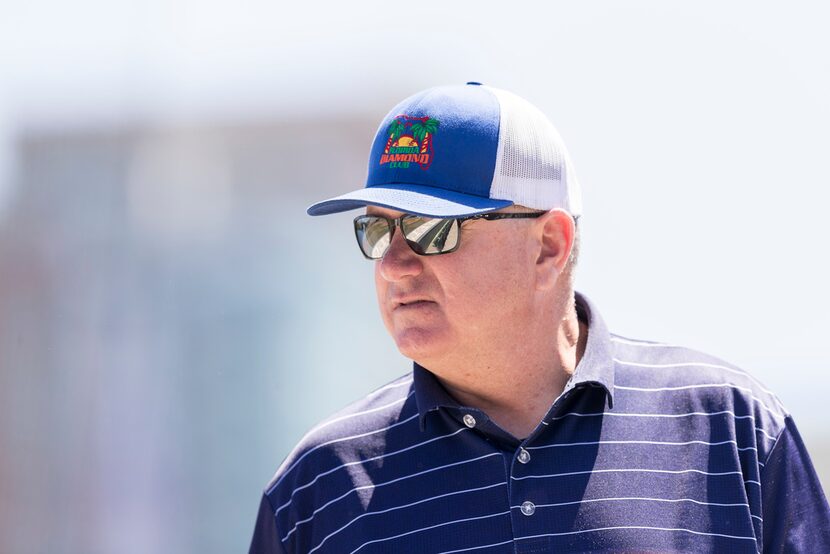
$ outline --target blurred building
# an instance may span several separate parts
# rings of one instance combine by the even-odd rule
[[[16,178],[0,229],[0,475],[0,552],[233,552],[247,547],[261,490],[287,451],[310,424],[387,376],[370,372],[345,377],[310,403],[306,391],[325,378],[326,357],[336,356],[337,341],[327,353],[307,338],[307,330],[327,324],[354,329],[348,318],[359,317],[359,310],[326,317],[324,304],[332,303],[319,278],[337,273],[340,262],[359,264],[345,220],[310,222],[303,209],[320,196],[340,190],[366,174],[362,161],[375,129],[363,121],[331,119],[165,129],[140,127],[24,132],[15,140]],[[342,260],[315,255],[314,250],[332,240],[347,242]]]

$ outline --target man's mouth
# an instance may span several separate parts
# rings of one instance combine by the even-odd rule
[[[424,299],[416,299],[405,299],[394,301],[393,305],[393,309],[415,307],[422,305],[433,303],[432,301]]]

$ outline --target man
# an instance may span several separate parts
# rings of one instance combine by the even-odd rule
[[[384,324],[403,355],[415,361],[412,373],[382,387],[310,431],[282,464],[264,494],[250,552],[332,553],[743,552],[830,552],[830,509],[793,421],[776,397],[746,372],[707,355],[683,348],[610,335],[595,306],[572,288],[581,203],[579,189],[567,152],[553,126],[535,107],[511,93],[470,83],[430,89],[402,101],[381,123],[371,152],[366,188],[311,206],[311,216],[365,207],[354,223],[361,254],[374,261],[377,296]]]

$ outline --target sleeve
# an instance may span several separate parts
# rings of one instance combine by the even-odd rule
[[[272,506],[267,495],[263,494],[259,510],[249,551],[249,554],[285,554],[285,550],[278,535],[276,527],[276,520]]]
[[[761,472],[764,553],[807,553],[830,552],[830,507],[805,446],[792,418],[787,416],[785,424],[766,460]]]

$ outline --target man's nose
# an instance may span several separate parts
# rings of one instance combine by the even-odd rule
[[[400,229],[396,229],[388,249],[379,263],[380,267],[379,269],[382,276],[387,282],[398,281],[406,277],[418,275],[423,270],[423,262],[422,257],[416,254],[408,245]]]

